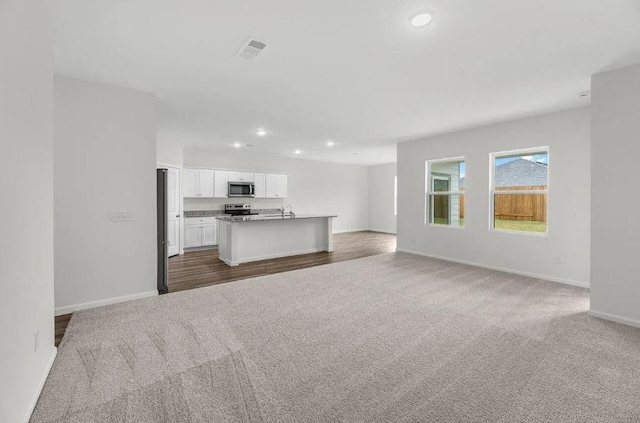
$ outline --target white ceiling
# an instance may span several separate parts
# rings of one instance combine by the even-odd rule
[[[293,156],[295,148],[303,151],[299,157],[339,162],[369,164],[395,161],[395,142],[509,119],[588,104],[589,99],[577,98],[578,92],[589,89],[591,74],[640,61],[640,0],[185,0],[49,0],[56,30],[56,72],[153,92],[159,94],[159,137],[164,142],[233,150],[232,143],[254,144],[253,153]],[[254,62],[234,57],[235,53],[251,35],[269,45]],[[408,15],[423,6],[435,12],[433,22],[419,30],[408,25]],[[269,135],[260,139],[254,132],[257,127],[267,128]],[[334,148],[324,146],[327,139],[335,140]]]

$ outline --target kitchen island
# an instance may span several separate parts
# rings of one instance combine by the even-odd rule
[[[241,263],[325,251],[329,252],[333,251],[333,244],[332,221],[337,215],[308,214],[302,215],[277,215],[225,216],[216,217],[219,223],[218,242],[220,259],[230,266],[237,266]]]

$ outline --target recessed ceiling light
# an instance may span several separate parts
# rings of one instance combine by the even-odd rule
[[[256,130],[256,135],[261,136],[261,137],[266,135],[267,133],[265,129],[264,129],[261,128]]]
[[[417,27],[423,27],[427,25],[432,21],[433,17],[432,13],[423,9],[416,11],[410,15],[409,20],[412,26]]]
[[[329,139],[326,143],[326,145],[330,147],[334,146],[334,141],[330,140]]]
[[[236,142],[232,145],[236,148],[241,148],[242,144],[240,142]]]
[[[298,155],[302,153],[301,150],[298,149],[294,151],[294,154]]]

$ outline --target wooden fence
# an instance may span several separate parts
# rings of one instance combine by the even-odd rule
[[[547,210],[547,196],[542,194],[501,194],[495,193],[494,215],[497,219],[527,221],[531,221],[546,222],[547,218],[546,214]],[[548,186],[519,186],[517,187],[502,187],[496,188],[496,191],[519,191],[546,190]],[[460,198],[460,208],[461,218],[465,217],[465,199],[462,195]]]

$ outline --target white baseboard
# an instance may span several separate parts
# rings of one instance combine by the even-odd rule
[[[55,308],[54,314],[57,316],[75,312],[81,310],[93,308],[108,305],[124,302],[152,297],[158,295],[158,291],[154,290],[130,295],[111,298],[89,302],[76,304]]]
[[[234,266],[231,261],[224,258],[220,256],[218,258],[222,261],[229,266]],[[234,265],[236,266],[240,265],[238,264]]]
[[[356,232],[369,231],[369,229],[367,228],[359,228],[361,229],[355,229],[339,230],[335,230],[331,233],[335,234],[338,234]]]
[[[594,310],[589,310],[588,315],[598,318],[630,326],[637,328],[640,328],[640,321],[638,320],[631,319],[620,316],[607,313],[601,312]]]
[[[397,235],[397,232],[390,231],[381,229],[369,228],[368,231],[370,231],[374,232],[390,234]]]
[[[22,421],[25,423],[28,423],[32,415],[43,388],[54,362],[57,355],[57,349],[58,348],[54,347],[50,355],[50,357],[46,367],[42,375],[36,390],[35,394],[30,403],[25,416]]]
[[[241,259],[238,263],[244,263],[272,259],[293,256],[308,254],[326,251],[326,248],[311,248],[313,249],[298,250],[298,251],[270,254],[264,255],[245,258]]]
[[[403,252],[452,262],[479,267],[503,272],[545,280],[588,289],[590,285],[586,282],[576,281],[570,279],[560,278],[544,275],[528,272],[520,271],[512,269],[489,265],[481,263],[434,255],[403,249],[397,249],[398,252]]]

